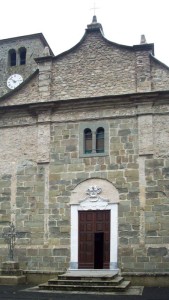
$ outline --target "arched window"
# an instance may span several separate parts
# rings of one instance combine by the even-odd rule
[[[87,121],[80,123],[79,128],[79,153],[80,157],[99,157],[109,155],[109,126],[108,122],[104,121],[98,121],[94,120],[96,121]]]
[[[12,50],[9,50],[8,54],[9,62],[9,66],[16,66],[16,51],[14,49],[10,49]]]
[[[96,130],[96,153],[103,153],[104,151],[104,128],[100,127]]]
[[[19,53],[20,63],[19,61],[20,65],[25,65],[26,63],[26,48],[23,47],[19,49]]]
[[[91,153],[92,151],[92,133],[91,129],[87,128],[84,130],[84,153]]]

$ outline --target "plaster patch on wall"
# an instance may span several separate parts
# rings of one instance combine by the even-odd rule
[[[144,244],[145,242],[145,188],[146,184],[145,175],[145,157],[141,156],[138,161],[139,161],[139,181],[140,195],[139,200],[140,198],[140,244]]]
[[[153,132],[152,115],[142,115],[138,117],[138,122],[139,140],[139,153],[140,155],[153,154]]]

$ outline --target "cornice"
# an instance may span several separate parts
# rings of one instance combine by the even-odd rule
[[[44,98],[42,101],[38,100],[38,103],[35,98],[35,102],[22,104],[5,106],[0,106],[0,110],[23,109],[27,109],[28,108],[32,110],[34,109],[37,111],[38,109],[41,110],[53,109],[65,111],[71,110],[78,110],[98,108],[109,108],[109,107],[113,108],[126,107],[126,108],[134,106],[152,104],[152,106],[165,104],[169,104],[169,90],[165,91],[156,91],[145,93],[135,93],[119,95],[112,95],[96,97],[81,98],[73,99],[75,98],[64,100],[51,99],[50,101],[44,101]]]

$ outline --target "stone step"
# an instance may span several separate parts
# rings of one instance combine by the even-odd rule
[[[58,279],[61,280],[93,280],[102,281],[111,280],[115,279],[118,275],[118,272],[95,272],[88,270],[90,271],[83,271],[85,272],[78,271],[70,272],[59,275],[58,274]]]
[[[116,276],[108,277],[107,278],[103,277],[100,277],[96,278],[98,277],[88,276],[89,277],[85,276],[84,277],[82,276],[73,277],[69,276],[70,277],[63,276],[62,278],[59,274],[58,279],[61,280],[74,280],[74,281],[78,280],[76,281],[81,280],[92,280],[101,281],[114,280],[112,279],[116,278]]]
[[[101,285],[103,286],[88,285],[82,286],[84,285],[75,285],[77,284],[71,285],[65,285],[47,284],[49,283],[39,285],[39,289],[44,290],[69,291],[77,291],[82,292],[80,291],[89,292],[120,292],[124,291],[129,287],[130,283],[130,281],[122,281],[119,285],[111,286]]]
[[[60,275],[56,278],[50,279],[47,283],[39,285],[39,289],[44,290],[67,291],[78,292],[98,292],[102,293],[107,292],[111,293],[112,292],[120,292],[118,291],[124,292],[130,286],[130,281],[126,281],[119,275],[117,271],[97,270],[79,270],[75,271],[68,271],[65,273]]]
[[[119,284],[123,281],[123,277],[118,276],[118,277],[115,278],[111,280],[99,280],[95,278],[93,278],[90,280],[85,278],[85,281],[84,279],[80,280],[79,278],[75,280],[68,280],[53,278],[55,279],[50,279],[48,282],[49,285],[81,285],[85,286],[86,285],[103,286],[107,285],[110,286],[114,286]]]

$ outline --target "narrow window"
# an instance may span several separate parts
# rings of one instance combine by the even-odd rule
[[[23,47],[19,49],[20,64],[21,65],[25,65],[26,63],[26,48]]]
[[[92,133],[90,129],[88,128],[84,130],[84,153],[91,153],[92,151]]]
[[[13,49],[9,50],[9,54],[8,52],[9,58],[9,66],[16,66],[16,51]]]
[[[96,132],[96,153],[103,153],[104,151],[104,128],[100,127],[99,127]]]

